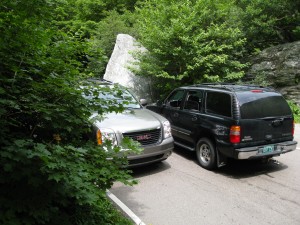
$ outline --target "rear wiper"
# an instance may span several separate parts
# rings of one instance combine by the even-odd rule
[[[266,120],[274,120],[278,118],[279,117],[264,117],[259,119]]]

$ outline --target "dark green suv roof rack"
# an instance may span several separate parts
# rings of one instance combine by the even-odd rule
[[[245,84],[227,83],[203,83],[199,84],[191,85],[191,87],[207,87],[216,88],[233,91],[242,90],[247,90],[255,88],[258,89],[262,89],[270,91],[274,91],[274,89],[270,87],[261,86],[252,84]]]

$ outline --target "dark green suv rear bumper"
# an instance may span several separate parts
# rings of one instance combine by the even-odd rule
[[[249,159],[260,158],[276,156],[285,153],[292,151],[296,149],[297,143],[296,141],[285,141],[287,142],[276,143],[268,145],[266,145],[250,147],[235,149],[235,154],[237,157],[237,159]]]

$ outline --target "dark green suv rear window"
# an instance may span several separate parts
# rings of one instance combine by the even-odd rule
[[[241,117],[243,119],[254,119],[258,118],[277,117],[286,116],[291,115],[291,111],[289,106],[284,98],[279,93],[273,92],[254,92],[249,91],[243,92],[236,93],[239,101]]]

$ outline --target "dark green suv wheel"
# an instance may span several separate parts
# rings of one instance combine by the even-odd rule
[[[207,138],[201,138],[198,142],[197,146],[196,147],[196,152],[198,161],[201,166],[206,169],[211,170],[215,168],[216,168],[217,163],[216,158],[216,152],[214,144]]]

